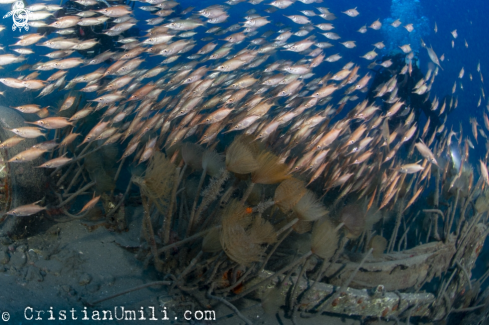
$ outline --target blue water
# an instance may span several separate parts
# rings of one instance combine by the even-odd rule
[[[464,131],[470,129],[467,116],[476,116],[480,125],[482,125],[482,113],[486,102],[483,101],[480,107],[476,107],[479,99],[481,83],[476,68],[477,62],[481,61],[482,74],[486,75],[488,68],[484,58],[487,48],[486,36],[489,31],[489,27],[485,22],[484,10],[488,5],[483,0],[462,2],[458,1],[418,1],[422,14],[429,20],[430,34],[424,38],[425,43],[432,45],[439,57],[445,53],[445,61],[441,63],[443,69],[433,86],[431,99],[436,95],[441,99],[446,94],[451,94],[451,90],[461,68],[465,67],[465,75],[462,81],[465,90],[457,89],[459,108],[452,113],[447,122],[447,127],[456,126],[462,121]],[[330,71],[338,71],[347,61],[367,63],[358,57],[373,49],[372,44],[384,40],[381,31],[368,30],[367,34],[361,34],[356,31],[363,25],[369,25],[375,20],[391,17],[391,1],[370,1],[326,2],[308,5],[298,2],[288,8],[269,14],[261,10],[269,8],[264,0],[259,6],[243,2],[230,8],[228,22],[219,25],[225,28],[234,23],[244,22],[244,12],[250,9],[257,9],[257,13],[266,16],[273,22],[280,22],[297,30],[301,26],[293,23],[282,15],[299,14],[300,10],[310,9],[316,6],[326,7],[339,18],[332,22],[335,27],[334,31],[343,37],[338,41],[329,42],[335,43],[348,40],[355,40],[357,45],[355,49],[345,49],[339,44],[332,48],[325,50],[326,54],[342,53],[343,59],[335,63],[324,63],[315,71],[319,76]],[[1,23],[7,27],[0,35],[1,44],[8,50],[8,45],[14,42],[14,38],[27,32],[10,31],[11,18],[3,19]],[[135,17],[140,21],[138,25],[141,37],[150,26],[143,21],[151,17],[150,13],[137,9],[144,3],[136,2]],[[185,1],[180,1],[182,9],[193,5],[197,10],[221,2],[215,1]],[[71,69],[67,78],[96,70],[99,66],[90,66],[83,69]],[[340,12],[357,6],[361,14],[355,18],[348,17]],[[426,71],[429,60],[425,50],[420,49],[421,69]],[[8,74],[16,65],[10,65],[0,72],[1,76],[7,74],[12,77],[26,74],[26,72]],[[194,30],[200,32],[193,38],[197,39],[208,36],[204,31],[214,25],[207,24],[207,26]],[[34,46],[37,55],[43,55],[51,52],[48,47]],[[259,29],[259,33],[268,30],[278,31],[280,28],[271,23]],[[40,104],[51,102],[61,94],[52,94],[40,100]],[[7,88],[0,84],[0,91],[21,95],[22,91]],[[459,36],[455,41],[455,49],[451,47],[452,36],[450,32],[456,28]],[[39,60],[39,56],[29,54],[27,63],[33,64]],[[0,15],[4,15],[9,9],[11,5],[0,5]],[[162,57],[148,58],[148,63],[157,62]],[[55,70],[41,73],[41,78],[49,76]],[[325,22],[319,17],[311,17],[312,22]],[[330,41],[318,34],[317,34],[318,41]],[[433,28],[435,21],[438,26],[438,33],[434,33]],[[468,80],[470,72],[474,78],[472,82]],[[198,42],[195,51],[204,43]],[[464,39],[469,45],[468,49],[464,45]],[[278,53],[290,57],[290,53]],[[88,100],[94,94],[87,94]],[[35,27],[28,32],[36,32]],[[298,40],[294,35],[290,40]],[[27,1],[29,5],[35,2]],[[43,57],[44,62],[49,58]],[[299,59],[300,54],[294,56]]]

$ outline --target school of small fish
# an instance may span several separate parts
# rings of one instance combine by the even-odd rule
[[[407,59],[401,71],[393,71],[391,79],[375,88],[377,102],[362,100],[375,73],[371,69],[390,69],[392,61],[375,61],[384,46],[383,42],[374,43],[357,62],[346,63],[339,71],[330,71],[328,64],[342,59],[342,52],[357,47],[354,38],[366,33],[376,33],[382,28],[382,21],[367,22],[356,36],[335,34],[334,19],[362,19],[361,8],[353,8],[334,14],[315,0],[275,0],[263,14],[253,8],[242,20],[224,29],[218,25],[228,21],[230,6],[241,5],[239,0],[200,9],[189,8],[177,13],[178,2],[171,0],[145,0],[134,8],[155,15],[145,23],[152,27],[142,37],[121,37],[123,33],[138,23],[130,6],[116,4],[109,7],[95,0],[75,0],[86,9],[74,15],[58,17],[51,25],[44,22],[62,7],[57,5],[38,3],[28,7],[30,30],[12,44],[0,44],[7,53],[0,55],[0,67],[22,63],[40,46],[53,50],[45,58],[34,64],[21,66],[17,71],[34,70],[30,74],[18,77],[15,71],[0,73],[0,82],[7,87],[0,93],[5,97],[13,87],[38,92],[38,98],[73,88],[85,93],[89,103],[70,116],[66,116],[76,101],[76,96],[68,95],[60,107],[42,107],[33,103],[12,108],[24,114],[38,114],[39,120],[10,130],[13,136],[0,144],[1,149],[11,148],[27,138],[46,137],[49,130],[56,130],[57,138],[41,143],[10,158],[10,164],[31,161],[59,148],[58,156],[38,166],[44,168],[60,168],[76,161],[75,148],[95,143],[100,146],[118,143],[123,147],[121,160],[134,155],[136,164],[147,162],[155,152],[195,138],[199,144],[215,147],[222,134],[230,132],[246,134],[275,151],[292,172],[308,180],[308,185],[326,192],[335,188],[339,199],[355,192],[358,198],[370,197],[369,208],[377,199],[379,209],[392,206],[401,190],[412,193],[405,209],[412,205],[429,183],[432,171],[439,166],[437,158],[449,151],[454,135],[465,148],[459,175],[473,145],[461,132],[448,131],[443,124],[429,136],[430,120],[422,127],[414,117],[413,109],[397,96],[398,88],[412,74],[414,54],[409,44],[397,44]],[[446,110],[457,108],[458,99],[442,102],[429,93],[436,77],[441,71],[444,54],[439,58],[434,49],[421,41],[432,63],[424,78],[413,82],[417,85],[409,91],[432,101],[432,110],[442,116]],[[98,44],[98,40],[70,37],[79,26],[103,25],[107,26],[104,34],[114,38],[124,50],[112,52],[107,51],[87,60],[75,51],[92,49]],[[298,7],[297,14],[285,16],[290,20],[290,27],[283,26],[272,32],[266,29],[273,25],[272,15],[279,15],[281,9]],[[8,212],[18,216],[29,215],[44,209],[34,203]],[[96,112],[104,113],[87,134],[80,131],[85,119]],[[487,137],[475,118],[471,120],[473,138],[477,143],[477,136]],[[395,20],[392,27],[404,27],[406,33],[412,32],[414,27],[409,21]],[[480,174],[489,186],[487,161],[480,160]],[[463,67],[453,87],[453,94],[461,87],[465,72]],[[403,116],[400,126],[389,131],[389,120]],[[205,46],[199,47],[193,38],[205,31]],[[31,31],[38,27],[50,28],[53,32],[47,35]],[[287,52],[296,52],[297,61],[281,58]],[[74,76],[70,69],[81,68],[88,73]],[[149,56],[160,59],[160,64],[148,65]],[[395,156],[404,145],[407,159]],[[337,117],[346,105],[349,110],[344,118]],[[98,197],[91,200],[82,212],[97,203]],[[484,126],[489,132],[489,119],[484,112]],[[448,181],[447,166],[442,172],[442,179]],[[382,101],[390,106],[386,112],[380,107]],[[14,0],[0,0],[1,5],[11,4]],[[263,0],[248,0],[254,6]],[[455,29],[451,34],[454,41],[458,36]],[[477,71],[483,81],[479,62]],[[482,86],[480,104],[485,95]]]

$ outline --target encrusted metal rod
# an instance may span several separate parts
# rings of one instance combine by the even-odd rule
[[[235,289],[238,286],[250,275],[254,268],[254,266],[250,266],[247,271],[232,285],[223,289],[216,291],[217,294],[228,292]]]
[[[254,187],[255,183],[251,182],[247,188],[241,200],[241,204],[244,204],[248,198],[250,194],[251,194]]]
[[[291,227],[295,225],[299,220],[300,219],[296,218],[292,220],[285,225],[276,232],[276,236],[278,236],[287,230]]]
[[[55,129],[55,132],[53,140],[56,141],[58,138],[60,129]],[[49,155],[49,158],[50,160],[53,159],[54,154],[54,150],[52,150]]]
[[[104,301],[106,301],[117,297],[131,292],[143,289],[148,287],[155,286],[167,286],[172,284],[172,282],[170,281],[154,281],[156,282],[151,282],[146,284],[134,287],[120,292],[101,299],[97,300],[93,302],[89,303],[89,305],[93,306]]]
[[[61,176],[56,185],[59,187],[64,180],[71,172],[74,167],[73,163],[78,161],[79,159],[77,158],[84,154],[89,147],[90,147],[91,143],[89,143],[82,151],[78,157],[76,157],[69,162],[70,165],[67,171]],[[52,172],[50,176],[52,176],[62,167],[59,167]],[[66,163],[63,167],[67,165]]]
[[[475,310],[486,307],[487,306],[486,304],[482,304],[477,306],[464,308],[457,309],[453,309],[452,308],[451,313],[466,312]]]
[[[428,213],[436,213],[440,214],[443,220],[445,219],[444,215],[442,211],[438,209],[424,209],[423,212]]]
[[[339,257],[343,252],[345,247],[349,241],[350,240],[346,236],[341,239],[341,241],[338,250],[337,250],[332,258],[330,263],[325,263],[328,261],[323,261],[323,263],[318,273],[314,282],[311,287],[307,289],[308,293],[304,294],[303,299],[307,298],[309,294],[313,292],[313,290],[320,281],[324,272],[330,268],[333,263],[336,263]]]
[[[426,241],[424,242],[428,243],[429,241],[429,240],[433,226],[433,220],[434,219],[430,218],[430,223],[426,238]]]
[[[437,301],[438,301],[443,298],[444,294],[446,293],[446,289],[447,289],[454,276],[457,272],[458,271],[454,270],[451,275],[447,282],[441,286],[440,291],[439,290]]]
[[[398,251],[401,251],[401,244],[404,239],[406,243],[405,247],[407,244],[407,235],[410,229],[410,228],[412,224],[413,226],[414,222],[419,215],[420,213],[420,211],[418,211],[413,219],[409,224],[409,225],[405,231],[403,235],[402,235],[398,245]]]
[[[489,276],[489,269],[487,270],[486,271],[477,281],[481,284],[479,285],[481,285],[486,281]]]
[[[437,166],[435,176],[435,185],[434,204],[437,209],[439,205],[440,187],[440,170]],[[433,164],[432,165],[433,167]]]
[[[65,192],[68,193],[71,188],[75,183],[77,180],[79,176],[82,172],[83,171],[83,167],[79,165],[78,161],[77,163],[78,169],[76,173],[72,179],[69,184],[66,188]]]
[[[461,211],[459,221],[457,225],[457,230],[455,234],[458,237],[462,236],[460,232],[462,223],[465,221],[465,215],[467,208],[473,197],[476,191],[482,183],[482,178],[479,178],[479,180],[476,185],[473,189],[469,196],[467,197],[464,205]]]
[[[169,242],[170,238],[170,234],[172,222],[173,213],[173,209],[176,199],[176,194],[180,183],[187,167],[187,164],[185,164],[182,170],[177,166],[176,170],[174,182],[175,182],[172,190],[170,203],[167,215],[165,216],[164,223],[162,227],[163,238],[163,242],[166,246]]]
[[[226,190],[221,198],[220,203],[220,205],[221,207],[225,205],[228,201],[232,194],[237,188],[240,182],[240,180],[236,178],[232,185]]]
[[[462,270],[464,275],[466,276],[468,285],[469,285],[469,289],[472,289],[472,285],[471,282],[470,277],[465,267],[458,261],[456,263],[458,267]]]
[[[339,289],[335,294],[330,297],[320,305],[318,310],[318,314],[321,314],[324,310],[326,308],[331,304],[331,302],[338,298],[340,295],[348,289],[348,287],[353,280],[359,270],[373,251],[373,248],[370,248],[354,271],[347,280]]]
[[[116,174],[114,178],[114,182],[117,182],[117,180],[120,174],[122,167],[123,166],[125,161],[127,157],[124,157],[119,164]]]
[[[372,291],[370,290],[349,288],[342,293],[339,298],[335,300],[325,308],[325,312],[343,315],[349,315],[379,317],[399,317],[406,310],[416,305],[418,306],[412,312],[412,316],[425,316],[429,313],[428,309],[434,301],[434,295],[430,293],[396,293],[387,291],[381,285]],[[317,316],[317,313],[307,313],[303,310],[312,310],[326,299],[339,290],[339,287],[321,282],[318,285],[308,297],[303,297],[300,302],[301,316],[308,318]],[[264,284],[258,290],[257,297],[263,299],[278,282],[283,281],[284,277],[283,275],[272,280],[270,285]],[[280,290],[280,295],[285,298],[290,291],[292,285],[294,281],[286,281],[287,283]],[[305,279],[301,279],[299,283],[300,292],[307,290],[310,286],[310,282]],[[269,277],[272,272],[266,271],[259,275],[254,283],[265,277]]]
[[[89,212],[89,210],[88,210],[84,213],[81,215],[73,215],[68,212],[65,208],[66,207],[61,207],[61,211],[69,217],[72,218],[71,220],[81,219],[85,217]]]
[[[157,252],[157,248],[152,224],[150,214],[149,199],[141,195],[142,202],[144,210],[143,221],[143,229],[146,229],[147,236],[147,240],[151,250],[154,260],[154,264],[157,271],[162,272],[162,268],[163,262],[161,261]]]
[[[270,281],[275,277],[279,276],[295,267],[303,261],[313,254],[311,250],[309,252],[305,254],[301,257],[291,263],[275,273],[269,277],[263,280],[249,288],[243,291],[243,292],[236,296],[229,299],[229,301],[232,301],[237,300],[256,290],[262,285]]]
[[[66,220],[61,220],[53,218],[49,218],[59,223],[69,222],[75,220],[81,219],[85,217],[90,211],[89,210],[85,211],[86,212],[81,215],[74,215],[69,213],[65,207],[60,207],[61,211],[67,216],[70,218]],[[59,193],[55,192],[54,192],[57,197],[60,201],[62,201],[62,197]]]
[[[103,145],[101,145],[94,149],[89,152],[85,153],[82,152],[81,154],[71,161],[69,162],[76,162],[82,159],[87,156],[96,152],[102,148],[103,148]]]
[[[132,178],[131,178],[124,194],[124,195],[114,208],[108,212],[107,211],[106,217],[108,217],[115,213],[123,203],[125,200],[128,194],[130,189],[133,182],[132,183]]]
[[[260,273],[264,270],[267,263],[270,258],[285,238],[287,238],[292,231],[293,229],[291,228],[287,228],[289,229],[285,231],[287,232],[282,236],[282,238],[277,241],[272,249],[263,262],[258,273]],[[277,235],[278,237],[278,234]]]
[[[245,323],[249,325],[253,325],[253,323],[243,315],[240,312],[235,306],[228,301],[223,298],[215,296],[214,296],[211,294],[213,290],[214,285],[213,283],[207,292],[207,296],[209,299],[213,299],[218,301],[224,304],[235,312],[238,317],[242,319]]]
[[[224,251],[221,251],[214,262],[216,263],[212,270],[210,277],[206,280],[204,284],[207,285],[211,283],[213,281],[216,274],[219,268],[225,261],[225,259],[221,261],[221,257],[224,255]],[[225,258],[227,259],[227,255]]]
[[[73,169],[75,165],[71,164],[66,171],[58,180],[56,184],[57,187],[59,187],[65,179],[71,172]],[[63,167],[59,167],[53,171],[50,176],[54,176],[56,171],[58,171]]]
[[[191,262],[179,276],[177,279],[178,282],[184,278],[192,269],[196,264],[202,255],[203,253],[202,249],[191,261]]]
[[[387,252],[392,252],[395,246],[395,244],[401,220],[403,216],[404,202],[404,198],[402,198],[398,207],[398,211],[396,219],[395,227],[391,236],[387,250]]]
[[[158,254],[160,254],[166,251],[179,246],[186,243],[194,240],[205,235],[209,232],[214,229],[220,229],[221,227],[222,226],[218,225],[195,234],[180,241],[172,244],[170,244],[158,249]]]
[[[460,259],[460,254],[464,252],[467,242],[470,238],[470,236],[469,236],[474,229],[476,225],[479,222],[480,218],[486,213],[477,213],[472,219],[464,234],[460,234],[461,237],[458,239],[459,245],[457,245],[457,251],[453,259],[453,261],[451,265],[454,266],[456,262]]]
[[[191,209],[191,213],[189,221],[189,226],[187,229],[187,234],[185,235],[189,236],[194,222],[197,205],[200,195],[201,191],[207,172],[207,165],[203,170],[201,176],[197,189],[193,204]]]
[[[290,297],[289,307],[290,307],[293,311],[297,303],[296,294],[298,287],[299,282],[302,278],[306,269],[306,266],[309,260],[310,256],[309,256],[302,265],[301,270],[293,286]]]
[[[448,226],[445,233],[445,242],[446,242],[450,234],[453,222],[455,218],[456,210],[457,212],[457,207],[459,199],[460,192],[460,188],[457,188],[456,200],[455,201],[454,206],[451,217],[449,217],[449,214],[447,215],[449,218],[448,222]]]
[[[433,219],[434,219],[433,226],[434,233],[434,237],[436,240],[440,240],[440,237],[438,233],[438,217],[435,216]],[[423,210],[423,212],[428,213],[436,213],[441,215],[443,221],[445,221],[445,217],[442,211],[438,209],[425,209],[427,210]],[[428,237],[427,240],[428,242]]]
[[[62,202],[57,206],[55,207],[59,208],[65,205],[69,202],[71,201],[79,195],[96,184],[95,180],[94,182],[93,180],[92,182],[86,185],[74,193],[72,195]]]

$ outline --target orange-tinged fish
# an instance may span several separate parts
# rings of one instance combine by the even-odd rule
[[[72,158],[68,158],[64,156],[67,154],[63,155],[63,156],[49,160],[36,168],[57,168],[62,166],[66,164],[72,160]]]
[[[323,163],[314,173],[311,178],[307,186],[309,185],[317,179],[322,175],[327,165],[327,163]]]
[[[372,195],[370,199],[367,207],[367,211],[370,210],[371,207],[375,199],[377,190],[377,187],[376,187],[373,194]]]
[[[399,110],[404,104],[405,103],[401,101],[397,101],[399,102],[394,103],[391,108],[390,108],[386,114],[386,117],[390,117],[396,114]]]
[[[59,111],[63,111],[68,109],[72,106],[74,102],[76,97],[74,96],[68,96],[64,102],[63,103]]]
[[[340,129],[333,128],[321,138],[316,146],[316,150],[321,150],[327,147],[338,137],[342,130]]]
[[[84,140],[79,146],[83,145],[85,143],[91,142],[95,140],[105,129],[109,124],[111,122],[99,122],[98,124],[94,126],[85,138]]]
[[[11,148],[15,146],[21,142],[25,140],[26,139],[21,137],[15,136],[13,136],[0,143],[0,149],[6,149]]]
[[[425,143],[420,139],[420,142],[416,143],[415,146],[416,148],[424,158],[428,159],[431,162],[438,166],[438,164],[433,153]]]
[[[420,187],[413,196],[408,202],[406,205],[406,206],[403,211],[403,212],[407,210],[416,200],[419,196],[423,190],[425,188],[421,187]]]
[[[314,92],[314,94],[310,96],[313,97],[318,98],[318,99],[326,97],[330,95],[336,90],[338,89],[336,85],[332,84],[327,86],[326,86]]]
[[[13,163],[24,162],[28,162],[36,159],[42,156],[42,154],[48,151],[46,149],[30,148],[19,153],[7,161]]]
[[[469,121],[472,127],[472,133],[474,137],[474,138],[476,141],[476,143],[478,143],[477,134],[477,128],[478,124],[476,118],[470,118]]]
[[[36,138],[40,136],[42,136],[46,137],[46,134],[42,132],[42,130],[36,127],[19,127],[17,128],[9,129],[5,129],[10,131],[23,138]]]
[[[362,136],[367,129],[367,127],[363,124],[361,124],[351,135],[346,142],[344,146],[345,147],[353,144],[358,141],[361,136]]]
[[[20,217],[29,216],[37,213],[41,211],[46,210],[46,207],[42,207],[37,204],[41,202],[42,201],[38,201],[33,203],[17,207],[5,213],[9,215]]]
[[[63,139],[59,145],[59,147],[65,147],[72,143],[77,137],[81,135],[80,133],[70,133],[70,134],[63,138]]]
[[[370,150],[368,151],[367,151],[358,156],[352,163],[353,164],[360,164],[362,163],[371,157],[373,153],[374,152]]]
[[[129,14],[131,14],[131,12],[129,9],[130,7],[122,5],[117,5],[119,6],[114,6],[98,10],[95,11],[109,17],[120,17],[125,16]]]
[[[480,159],[481,175],[482,176],[484,181],[485,181],[488,186],[489,184],[489,175],[486,164],[481,160]]]
[[[416,163],[414,164],[406,164],[398,167],[396,170],[401,173],[407,174],[411,174],[416,173],[420,171],[424,170],[424,167]]]
[[[67,120],[69,119],[62,117],[47,117],[49,118],[42,119],[35,122],[27,122],[25,123],[33,124],[37,125],[46,129],[56,129],[63,128],[67,126],[71,126],[74,124],[71,122]]]
[[[80,214],[93,208],[98,202],[101,196],[98,196],[93,198],[86,204],[85,204],[78,214]]]
[[[37,113],[42,109],[38,106],[40,105],[29,104],[27,105],[23,105],[21,106],[11,107],[23,113]]]

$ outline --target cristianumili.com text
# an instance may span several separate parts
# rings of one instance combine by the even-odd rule
[[[128,321],[132,320],[145,321],[159,321],[172,320],[168,315],[167,307],[159,308],[155,308],[154,306],[142,307],[139,309],[128,309],[123,306],[116,306],[110,309],[89,310],[85,307],[82,309],[60,309],[56,310],[51,307],[48,309],[38,309],[29,306],[24,309],[24,318],[29,321],[70,320],[74,321],[121,320]],[[211,321],[216,320],[216,316],[215,311],[211,310],[195,311],[187,310],[179,316],[172,317],[175,320],[181,319],[188,320],[202,320]]]

